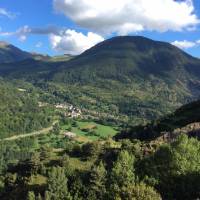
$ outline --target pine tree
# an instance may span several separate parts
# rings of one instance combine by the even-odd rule
[[[89,190],[90,195],[94,195],[95,196],[99,198],[97,199],[103,199],[104,196],[106,192],[106,185],[105,187],[106,181],[106,173],[107,173],[105,168],[102,162],[101,161],[99,165],[94,167],[91,172],[90,177],[90,192]]]
[[[36,174],[40,166],[40,155],[37,151],[36,153],[34,153],[29,161],[29,163],[28,163],[30,166],[30,170],[31,174]]]
[[[126,151],[121,151],[119,154],[117,161],[115,162],[112,170],[111,173],[110,182],[111,180],[110,188],[110,192],[112,196],[114,193],[118,193],[122,187],[125,187],[131,184],[134,184],[135,180],[134,169],[134,162],[135,158],[130,154]]]
[[[47,181],[48,187],[48,191],[47,191],[49,195],[48,198],[50,197],[51,200],[70,200],[72,199],[70,194],[68,190],[67,183],[67,179],[65,175],[65,170],[63,168],[59,167],[53,167],[49,175],[48,182]]]

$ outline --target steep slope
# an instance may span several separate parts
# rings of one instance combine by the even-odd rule
[[[23,51],[16,47],[12,45],[5,42],[0,41],[0,63],[3,63],[14,62],[22,60],[29,58],[33,57],[32,56],[30,53]]]
[[[151,123],[145,126],[139,126],[133,127],[123,131],[115,137],[118,139],[126,138],[133,139],[151,140],[159,137],[162,136],[172,139],[182,133],[185,133],[191,135],[196,136],[200,138],[200,100],[187,104],[181,107],[171,114],[157,120],[155,120]]]

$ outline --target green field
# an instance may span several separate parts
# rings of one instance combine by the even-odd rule
[[[62,128],[62,132],[69,131],[74,133],[79,137],[83,137],[86,139],[92,140],[105,139],[109,137],[112,137],[117,134],[117,129],[114,127],[102,125],[95,122],[85,121],[76,121],[75,124],[70,124],[64,125],[60,128]],[[71,131],[70,129],[71,126]]]

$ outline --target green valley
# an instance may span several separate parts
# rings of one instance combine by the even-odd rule
[[[200,198],[200,140],[200,100],[200,60],[189,55],[172,45],[164,42],[155,41],[142,37],[125,36],[112,38],[98,44],[80,55],[72,56],[67,54],[53,57],[35,53],[27,53],[8,45],[10,49],[5,50],[5,45],[0,45],[0,166],[0,200],[132,200],[192,200]]]

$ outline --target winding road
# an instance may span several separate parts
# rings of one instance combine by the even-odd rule
[[[49,127],[42,129],[38,131],[31,132],[31,133],[16,135],[6,138],[0,140],[1,141],[11,141],[20,139],[28,137],[37,136],[43,134],[47,134],[51,131],[49,130],[52,130],[53,126],[54,125],[59,121],[57,120],[53,122],[53,124]]]

